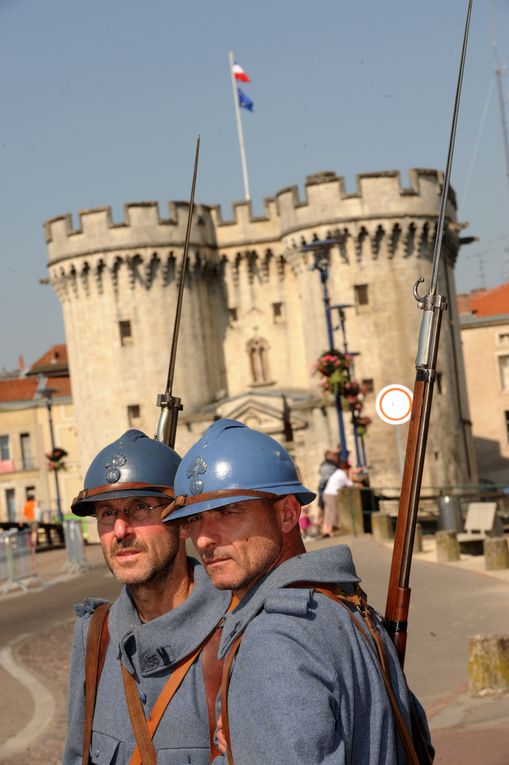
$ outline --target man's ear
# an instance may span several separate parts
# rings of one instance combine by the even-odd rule
[[[275,508],[278,512],[281,531],[288,533],[294,529],[298,524],[301,511],[301,506],[295,495],[287,495],[275,503]]]
[[[179,529],[180,539],[183,540],[190,538],[189,528],[187,524],[183,523],[179,525]]]

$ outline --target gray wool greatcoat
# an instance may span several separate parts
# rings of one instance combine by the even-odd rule
[[[402,765],[407,761],[397,735],[392,711],[377,661],[342,606],[309,589],[289,589],[284,586],[298,581],[339,584],[345,592],[351,592],[358,580],[349,548],[343,544],[338,546],[300,555],[285,562],[260,581],[225,619],[219,655],[224,658],[239,632],[247,626],[233,667],[228,697],[228,704],[233,757],[236,765]],[[393,645],[386,632],[379,629],[386,646],[394,690],[404,716],[409,724],[410,694]],[[415,701],[429,741],[429,732],[422,707]],[[215,765],[226,763],[226,756],[214,759]]]
[[[194,588],[188,599],[174,610],[147,623],[141,623],[126,586],[111,607],[109,617],[110,641],[98,689],[90,751],[92,763],[99,765],[128,765],[135,743],[128,714],[120,668],[121,661],[137,678],[140,697],[147,717],[176,663],[194,650],[217,625],[229,604],[230,593],[216,590],[201,566],[192,559],[188,559],[194,573]],[[159,765],[209,765],[210,758],[208,714],[200,661],[193,664],[164,714],[154,737]],[[81,765],[84,716],[84,673],[86,638],[91,615],[101,600],[87,599],[75,609],[78,615],[72,649],[68,707],[68,732],[62,765]]]

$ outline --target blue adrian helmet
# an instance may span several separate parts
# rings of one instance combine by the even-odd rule
[[[85,476],[84,488],[73,501],[71,508],[74,514],[80,516],[95,515],[95,501],[137,496],[155,496],[170,501],[173,496],[173,487],[175,475],[181,459],[175,451],[163,443],[149,437],[139,430],[129,430],[117,440],[100,451],[91,464]]]
[[[172,521],[236,502],[294,494],[302,505],[310,503],[316,495],[305,487],[299,479],[294,462],[286,450],[274,439],[235,420],[223,419],[213,423],[201,438],[184,456],[175,476],[175,501],[164,512],[165,520]]]

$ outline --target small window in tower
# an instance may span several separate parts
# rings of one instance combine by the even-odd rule
[[[442,373],[437,371],[436,378],[436,386],[438,395],[441,395],[443,392],[443,390]]]
[[[129,426],[134,427],[138,427],[140,424],[140,404],[131,404],[133,405],[128,405],[127,409],[128,419]]]
[[[229,307],[228,310],[228,316],[230,325],[233,325],[237,323],[238,319],[238,312],[236,307]]]
[[[355,301],[356,305],[361,306],[365,306],[369,304],[368,291],[368,284],[360,284],[358,285],[354,285]]]
[[[362,387],[364,388],[364,392],[366,395],[370,394],[374,392],[374,380],[371,378],[365,378],[367,379],[362,379]]]
[[[504,414],[505,416],[505,420],[506,436],[509,443],[509,410],[505,410]]]
[[[498,338],[498,343],[502,345],[509,345],[509,333],[507,332],[502,332],[504,333],[499,333]]]
[[[274,323],[281,323],[284,319],[284,306],[283,302],[273,302],[272,305],[273,315],[273,319]]]
[[[128,320],[119,321],[119,327],[121,346],[132,344],[132,333],[131,322]]]

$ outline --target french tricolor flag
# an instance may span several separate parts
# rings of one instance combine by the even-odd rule
[[[244,82],[252,82],[248,76],[241,66],[236,62],[234,62],[233,67],[233,73],[236,80]]]

